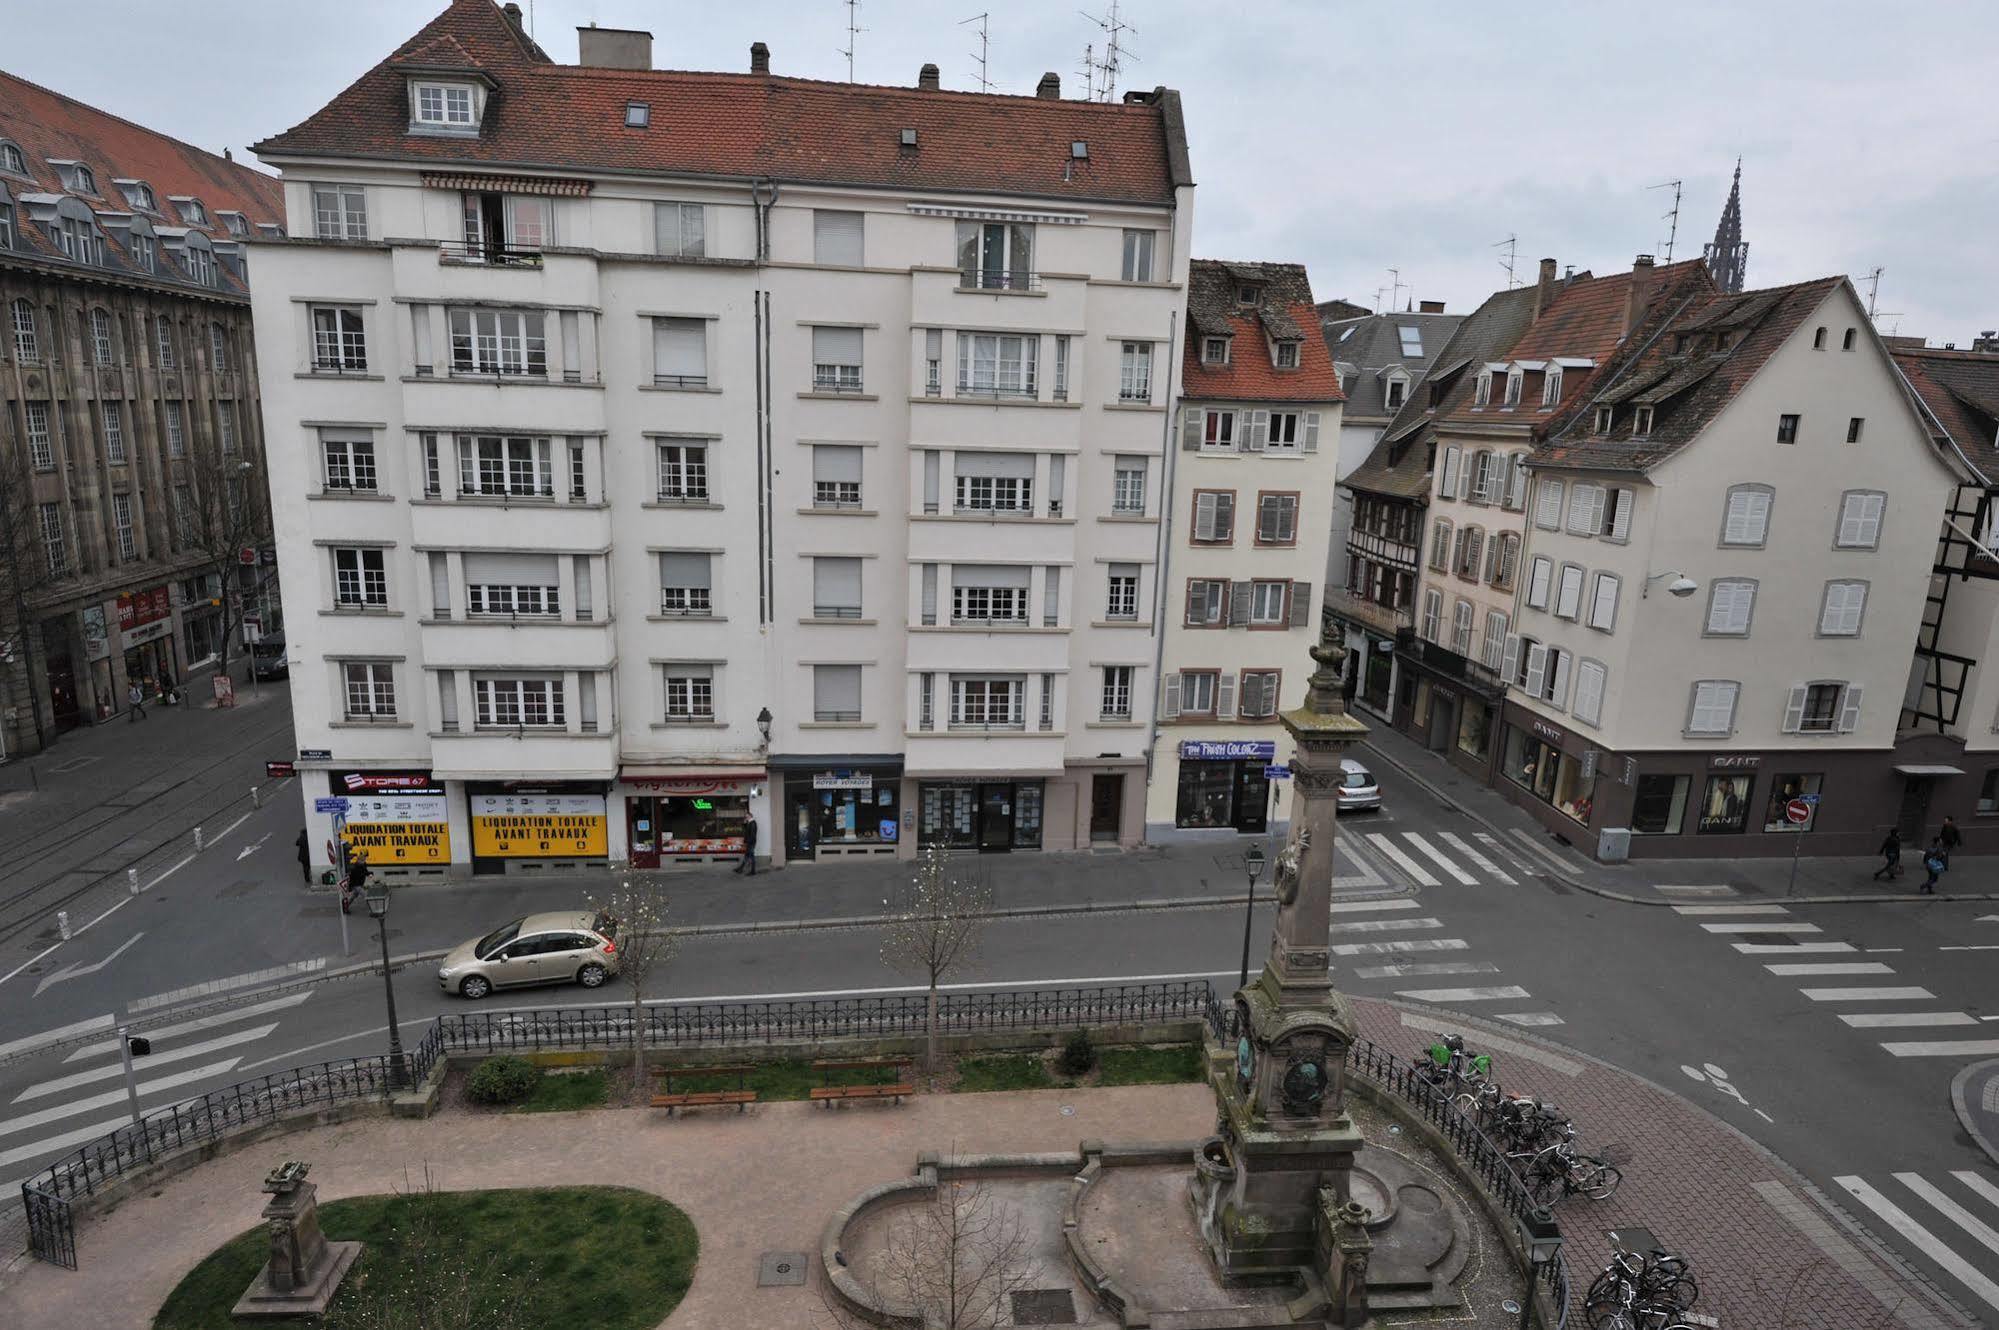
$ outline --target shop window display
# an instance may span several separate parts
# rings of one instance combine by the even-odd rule
[[[1468,698],[1461,709],[1459,729],[1457,743],[1461,751],[1475,758],[1484,758],[1488,752],[1491,709]]]
[[[1811,815],[1804,824],[1792,824],[1786,817],[1787,804],[1792,800],[1806,795],[1817,796],[1821,791],[1823,776],[1819,774],[1788,774],[1775,777],[1770,786],[1763,828],[1765,832],[1789,832],[1810,831],[1816,823],[1817,803],[1811,806]]]
[[[1730,834],[1744,831],[1748,817],[1752,778],[1747,775],[1714,775],[1707,779],[1700,809],[1697,829],[1700,834]]]
[[[1683,831],[1685,811],[1690,792],[1691,778],[1686,775],[1642,775],[1637,781],[1631,828],[1634,833],[1678,835]]]

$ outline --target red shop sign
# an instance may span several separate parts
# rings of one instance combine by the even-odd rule
[[[171,612],[170,590],[166,584],[145,591],[121,595],[116,599],[120,629],[125,631],[168,618]]]

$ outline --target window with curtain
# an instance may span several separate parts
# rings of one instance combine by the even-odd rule
[[[654,208],[655,252],[663,256],[676,257],[705,257],[705,209],[703,205],[683,202],[658,202]]]
[[[982,289],[1029,289],[1037,283],[1033,269],[1035,230],[1033,223],[965,220],[957,223],[957,253],[962,287]]]
[[[958,333],[958,390],[959,395],[1035,397],[1037,390],[1036,374],[1039,340],[1036,336],[983,333]]]

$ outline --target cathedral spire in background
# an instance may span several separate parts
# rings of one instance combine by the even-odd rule
[[[1738,156],[1731,189],[1716,229],[1714,240],[1704,247],[1704,257],[1711,276],[1722,290],[1729,293],[1739,293],[1744,289],[1748,246],[1742,237],[1740,196],[1741,160]]]

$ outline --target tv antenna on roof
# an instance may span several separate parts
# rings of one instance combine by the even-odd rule
[[[1404,284],[1400,282],[1399,267],[1389,267],[1385,270],[1391,275],[1392,283],[1390,289],[1389,312],[1395,312],[1395,307]]]
[[[1871,323],[1884,318],[1900,318],[1900,312],[1877,312],[1878,291],[1880,280],[1884,272],[1884,268],[1876,265],[1863,280],[1868,284],[1867,313]]]
[[[1087,80],[1088,99],[1107,102],[1114,100],[1118,76],[1124,59],[1138,62],[1138,56],[1127,48],[1124,42],[1125,35],[1137,31],[1122,20],[1119,10],[1119,0],[1109,0],[1108,8],[1102,17],[1079,11],[1083,16],[1103,29],[1106,34],[1102,58],[1093,58],[1092,48],[1086,48],[1086,64],[1095,74]]]
[[[838,52],[846,58],[849,83],[854,82],[854,58],[857,34],[865,30],[858,25],[858,10],[860,6],[860,0],[842,0],[847,10],[847,47]]]
[[[981,92],[991,92],[993,86],[988,78],[988,64],[989,42],[988,25],[989,13],[983,13],[960,21],[959,27],[975,22],[979,23],[980,50],[976,57],[978,68],[978,83]]]
[[[1673,203],[1669,212],[1660,216],[1669,221],[1669,235],[1663,246],[1663,258],[1665,264],[1670,265],[1676,240],[1678,219],[1681,201],[1683,181],[1678,178],[1648,188],[1654,190],[1671,188],[1673,192]]]
[[[1498,262],[1507,274],[1507,289],[1512,289],[1517,283],[1515,276],[1517,245],[1517,234],[1511,234],[1490,247],[1505,249],[1504,255]]]

